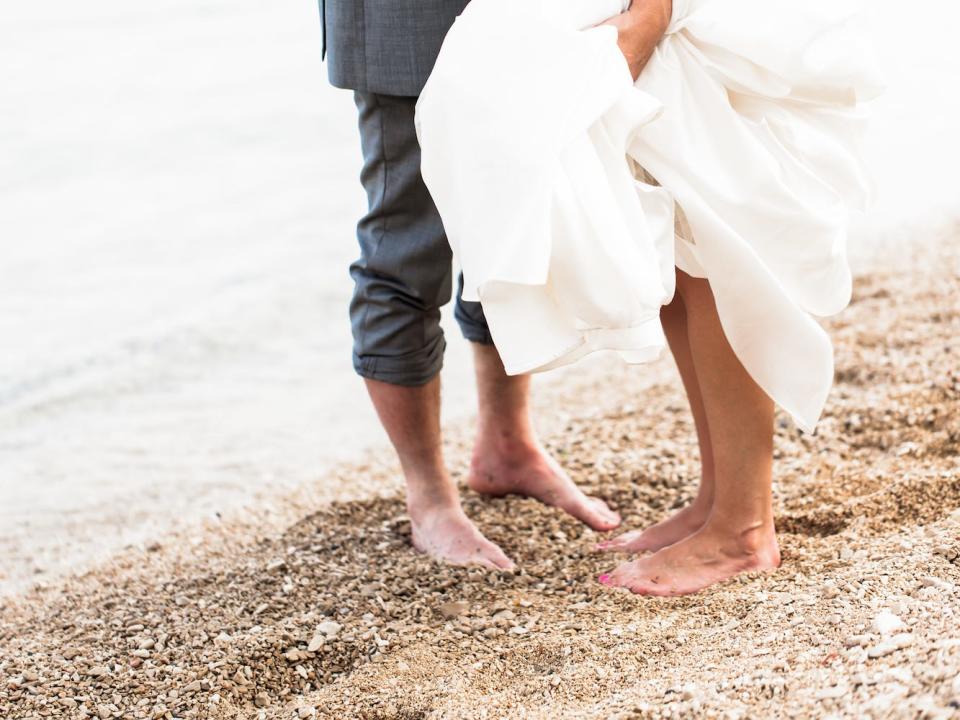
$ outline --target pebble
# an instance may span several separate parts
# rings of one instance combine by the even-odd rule
[[[882,642],[867,649],[867,653],[868,657],[874,659],[886,656],[895,652],[898,648],[890,642]]]
[[[452,601],[442,604],[439,608],[440,614],[446,619],[451,619],[459,616],[467,612],[469,605],[466,601]]]
[[[849,686],[843,684],[819,689],[814,692],[814,696],[820,699],[838,699],[846,696],[849,692]]]
[[[886,656],[913,644],[914,640],[914,636],[908,633],[902,633],[889,638],[867,649],[867,654],[869,658],[874,659]]]
[[[322,634],[328,638],[333,639],[337,637],[341,631],[343,626],[337,622],[328,620],[321,623],[316,628],[317,632]]]
[[[308,651],[303,651],[297,648],[289,648],[284,654],[285,659],[289,662],[294,663],[310,658],[309,652],[316,652],[316,650],[310,651],[308,645]]]
[[[934,576],[927,576],[922,581],[923,585],[927,587],[932,587],[951,592],[953,591],[955,586],[950,582]]]
[[[945,545],[939,545],[934,548],[933,552],[938,555],[942,556],[951,562],[960,558],[960,549]]]
[[[904,684],[908,684],[913,678],[913,673],[908,669],[904,667],[894,667],[888,669],[886,672],[886,677]]]
[[[853,635],[848,637],[845,641],[845,647],[849,648],[854,647],[864,647],[869,644],[872,639],[872,635],[862,634],[860,635]]]
[[[901,633],[890,638],[890,642],[894,643],[899,649],[902,649],[913,645],[915,641],[915,636],[911,633]]]
[[[904,624],[900,617],[884,609],[874,618],[872,626],[874,631],[884,636],[889,635],[903,628]]]

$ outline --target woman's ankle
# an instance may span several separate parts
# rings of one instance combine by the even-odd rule
[[[706,488],[707,481],[701,479],[701,485],[696,496],[685,509],[693,517],[700,517],[705,523],[711,514],[714,503],[714,498],[712,490],[712,481],[710,484],[710,489]]]
[[[717,538],[724,550],[738,554],[754,554],[767,551],[772,543],[776,545],[776,536],[772,513],[766,513],[750,516],[725,515],[715,509],[705,525],[704,530]]]

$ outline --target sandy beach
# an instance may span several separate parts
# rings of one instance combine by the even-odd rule
[[[122,0],[52,1],[11,5],[0,28],[0,102],[13,110],[0,114],[0,199],[0,385],[0,596],[105,559],[125,546],[249,506],[256,508],[387,442],[351,364],[347,306],[353,286],[346,267],[356,257],[355,224],[364,207],[355,109],[350,92],[329,87],[321,57],[318,4],[290,0],[160,0],[141,6]],[[958,216],[955,171],[960,162],[960,94],[945,92],[960,74],[960,50],[954,40],[960,9],[941,0],[919,0],[907,14],[895,0],[869,0],[869,19],[890,89],[876,104],[865,149],[877,181],[877,201],[851,236],[851,255],[859,269],[884,246],[897,263],[905,243],[936,242],[926,227]],[[469,350],[447,312],[445,420],[462,422],[475,408]],[[548,375],[538,385],[565,387],[580,369]],[[325,501],[345,498],[337,486],[321,489]]]
[[[603,587],[595,579],[621,560],[592,552],[600,536],[555,510],[518,498],[486,500],[463,489],[467,511],[519,564],[511,574],[441,566],[410,551],[400,472],[350,363],[348,305],[355,221],[364,208],[355,112],[350,92],[329,88],[320,58],[317,5],[289,0],[165,0],[138,7],[122,0],[52,1],[11,7],[0,33],[0,155],[7,159],[0,182],[0,329],[8,351],[0,353],[0,718],[369,719],[741,717],[960,718],[960,236],[955,175],[960,159],[960,95],[948,92],[960,70],[955,30],[960,10],[939,1],[867,3],[890,89],[877,103],[866,149],[878,183],[877,202],[850,233],[855,301],[828,326],[836,348],[836,382],[817,435],[805,436],[778,414],[774,493],[784,566],[678,600],[639,598]],[[651,524],[692,498],[699,463],[692,424],[671,359],[634,369],[612,358],[595,357],[535,380],[536,419],[548,447],[587,491],[608,498],[632,528]],[[468,467],[474,403],[469,347],[458,338],[450,343],[444,370],[447,458],[459,481]]]
[[[374,454],[260,509],[131,548],[86,574],[41,585],[0,607],[0,716],[7,718],[373,718],[956,717],[960,712],[960,380],[957,370],[959,226],[948,224],[907,256],[880,259],[856,278],[854,300],[847,312],[828,323],[837,348],[836,384],[816,436],[803,435],[781,414],[776,437],[775,499],[784,563],[775,573],[747,576],[683,599],[649,599],[607,589],[594,580],[617,559],[591,551],[598,536],[556,510],[514,497],[488,501],[465,491],[467,511],[519,562],[516,572],[493,573],[438,565],[411,551],[398,474],[388,455]],[[667,360],[643,371],[611,360],[591,364],[567,384],[541,394],[539,411],[547,445],[588,491],[609,498],[631,527],[649,524],[689,499],[696,485],[697,448],[681,388]],[[449,438],[448,455],[460,477],[468,459],[470,424],[462,422]],[[341,487],[343,500],[318,506],[317,497]]]

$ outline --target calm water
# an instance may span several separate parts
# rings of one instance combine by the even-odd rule
[[[191,519],[254,501],[256,496],[317,478],[326,467],[385,441],[349,363],[348,264],[354,257],[353,225],[363,206],[354,111],[350,94],[327,87],[320,59],[318,12],[311,0],[160,0],[144,5],[115,0],[49,1],[6,8],[0,28],[0,348],[0,589],[9,589],[162,530],[176,519]],[[954,90],[960,59],[953,37],[960,11],[938,0],[911,3],[912,16],[902,16],[903,3],[875,0],[870,12],[891,88],[878,107],[870,148],[880,187],[877,208],[859,221],[853,256],[862,263],[879,244],[903,243],[958,210],[955,174],[960,158],[960,100]],[[453,341],[447,358],[447,416],[461,416],[473,410],[465,344]]]

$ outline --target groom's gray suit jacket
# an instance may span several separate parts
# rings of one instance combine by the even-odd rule
[[[328,55],[330,81],[335,86],[362,91],[403,96],[418,96],[432,69],[444,37],[456,18],[466,6],[469,0],[320,0],[325,50]]]

